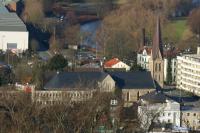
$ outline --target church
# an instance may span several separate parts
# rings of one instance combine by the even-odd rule
[[[145,69],[151,72],[152,77],[154,78],[155,82],[158,87],[159,88],[163,88],[164,84],[164,63],[163,50],[162,37],[161,33],[160,18],[158,18],[157,21],[155,33],[153,39],[152,46],[145,46],[146,43],[145,38],[145,31],[143,31],[143,41],[141,46],[140,47],[137,58],[137,64],[141,66]]]

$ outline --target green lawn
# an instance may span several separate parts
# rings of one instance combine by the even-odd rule
[[[169,37],[176,41],[177,41],[181,40],[184,34],[188,29],[187,22],[187,18],[178,18],[180,19],[171,20],[171,21],[165,28],[164,32],[165,36]]]
[[[176,28],[176,33],[180,40],[182,38],[183,34],[187,29],[188,28],[186,24],[187,23],[186,20],[187,22],[186,18],[182,19],[172,21],[172,26],[173,24]]]

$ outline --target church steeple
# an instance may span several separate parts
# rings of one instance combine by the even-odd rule
[[[160,19],[158,16],[157,21],[155,34],[153,38],[152,51],[152,56],[153,60],[157,59],[161,58],[159,59],[163,59],[163,52],[162,39],[161,30],[160,23]]]

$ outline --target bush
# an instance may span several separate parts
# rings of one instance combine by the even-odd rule
[[[47,65],[47,67],[51,70],[63,70],[68,64],[68,62],[62,55],[58,54],[56,55],[50,59],[50,60]]]

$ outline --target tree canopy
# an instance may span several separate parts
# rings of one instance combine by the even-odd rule
[[[50,59],[47,65],[47,67],[51,70],[62,70],[66,67],[68,63],[66,59],[61,55],[60,54],[56,54],[55,56]]]

